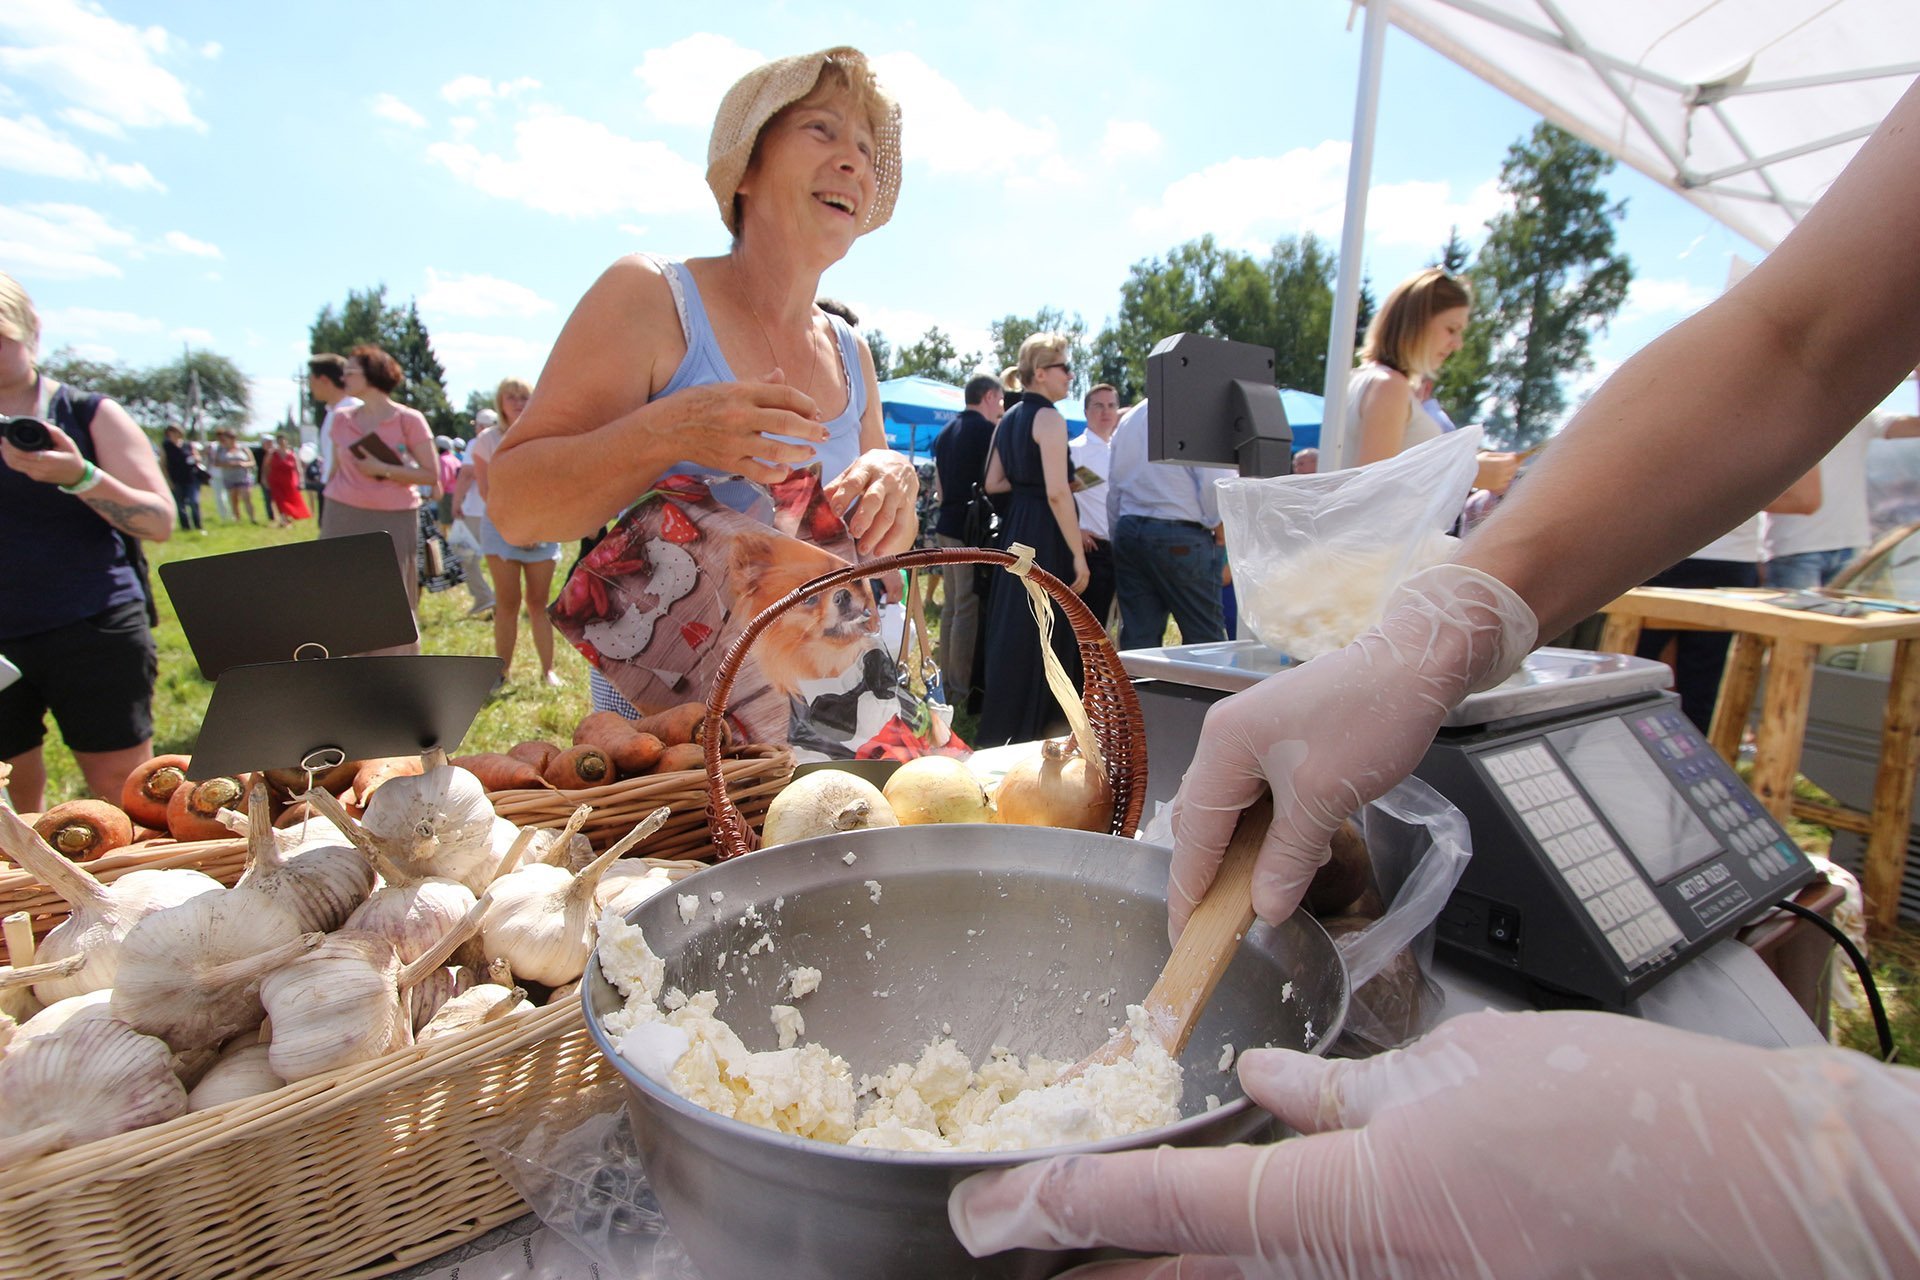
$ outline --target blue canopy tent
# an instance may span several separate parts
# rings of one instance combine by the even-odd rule
[[[1280,394],[1293,439],[1292,447],[1295,452],[1308,447],[1318,448],[1320,443],[1324,397],[1282,387]]]

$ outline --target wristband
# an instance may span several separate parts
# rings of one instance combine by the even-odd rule
[[[62,485],[56,486],[63,492],[76,496],[84,493],[98,485],[104,477],[104,473],[100,471],[92,461],[84,460],[85,468],[80,478],[71,485]]]

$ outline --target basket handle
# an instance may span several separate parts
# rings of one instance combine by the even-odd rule
[[[752,827],[728,797],[722,767],[721,728],[732,686],[751,647],[760,634],[789,608],[821,591],[895,571],[981,563],[1011,570],[1018,558],[1008,551],[974,548],[922,548],[849,566],[803,583],[754,617],[726,652],[712,681],[703,735],[708,786],[708,819],[720,861],[752,852],[759,844]],[[1105,753],[1105,771],[1115,799],[1110,833],[1130,836],[1137,826],[1144,803],[1147,765],[1143,721],[1137,697],[1104,628],[1069,585],[1035,565],[1027,573],[1061,607],[1078,643],[1083,665],[1083,701]]]

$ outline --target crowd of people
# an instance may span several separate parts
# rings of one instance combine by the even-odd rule
[[[1920,1258],[1909,1223],[1920,1202],[1910,1154],[1920,1135],[1920,1089],[1913,1074],[1829,1049],[1768,1052],[1599,1014],[1477,1015],[1368,1062],[1329,1062],[1280,1049],[1247,1050],[1237,1068],[1248,1093],[1307,1136],[1270,1146],[1086,1156],[972,1178],[953,1193],[952,1224],[971,1250],[1114,1245],[1180,1254],[1205,1274],[1911,1273]],[[1535,643],[1719,534],[1805,474],[1919,357],[1920,89],[1775,254],[1730,296],[1639,354],[1581,410],[1540,471],[1515,485],[1520,458],[1483,456],[1478,480],[1500,504],[1454,560],[1399,586],[1381,623],[1354,642],[1215,705],[1174,805],[1169,925],[1178,932],[1212,878],[1241,810],[1270,793],[1274,816],[1253,877],[1253,904],[1270,921],[1292,913],[1340,821],[1409,773],[1453,703],[1512,674]],[[900,186],[900,112],[858,50],[839,48],[769,62],[745,75],[721,101],[706,175],[731,247],[713,258],[623,257],[587,291],[561,332],[537,387],[507,383],[458,471],[417,413],[394,400],[399,366],[375,346],[312,361],[315,397],[329,406],[321,437],[321,536],[386,532],[412,593],[430,504],[453,483],[452,518],[488,563],[496,615],[541,614],[559,543],[590,537],[667,475],[774,482],[813,462],[863,555],[903,551],[916,540],[917,474],[885,441],[871,353],[848,323],[816,305],[821,274],[892,216]],[[42,721],[52,711],[98,794],[150,748],[153,653],[140,543],[200,525],[199,477],[230,462],[170,439],[161,458],[114,403],[50,383],[33,368],[38,323],[22,291],[0,276],[0,412],[50,421],[50,449],[0,448],[0,538],[34,536],[54,554],[0,557],[0,650],[22,673],[0,696],[0,757],[12,762],[15,805],[38,807]],[[1095,385],[1085,438],[1072,444],[1058,406],[1074,382],[1063,335],[1028,337],[1007,380],[975,378],[963,414],[936,447],[941,545],[980,540],[980,508],[993,502],[997,546],[1018,541],[1108,618],[1117,603],[1122,648],[1225,637],[1220,522],[1207,469],[1148,462],[1145,409]],[[1335,457],[1371,463],[1447,429],[1425,385],[1461,337],[1472,295],[1445,272],[1425,272],[1393,290],[1369,332]],[[966,573],[949,575],[941,663],[951,690],[980,696],[982,744],[1031,738],[1053,727],[1025,594]],[[595,673],[595,709],[633,710]],[[1621,493],[1635,494],[1647,519],[1618,520]],[[551,636],[534,640],[550,677]]]

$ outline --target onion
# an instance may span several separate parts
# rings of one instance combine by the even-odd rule
[[[823,768],[795,779],[773,798],[764,823],[762,845],[770,846],[821,835],[835,834],[866,828],[899,826],[898,820],[883,793],[865,780],[843,770]]]
[[[993,795],[1000,822],[1106,832],[1112,827],[1113,793],[1104,776],[1092,769],[1071,738],[1043,741],[1033,753],[1019,760],[1007,772]]]
[[[968,765],[950,756],[926,755],[905,762],[889,777],[882,792],[902,825],[930,823],[993,823],[994,813],[983,789]]]

